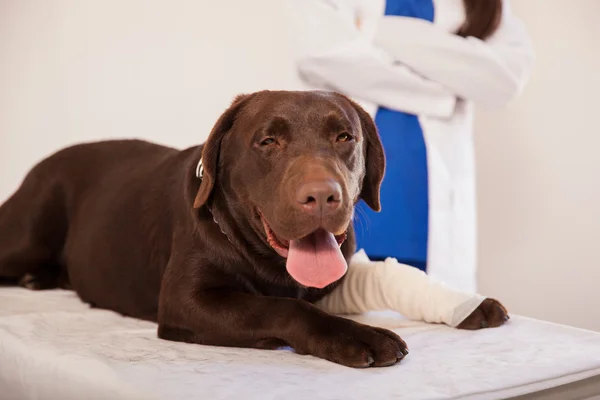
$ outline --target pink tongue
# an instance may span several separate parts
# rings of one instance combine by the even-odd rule
[[[323,288],[328,285],[340,279],[345,273],[347,269],[347,264],[342,254],[339,246],[333,234],[323,230],[318,231],[304,238],[290,242],[286,266],[288,273],[299,283],[307,287]]]

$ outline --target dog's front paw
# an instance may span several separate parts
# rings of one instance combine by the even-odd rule
[[[386,329],[368,326],[344,318],[335,317],[320,326],[318,331],[308,337],[306,347],[304,351],[296,349],[298,353],[308,354],[350,367],[358,368],[391,366],[403,359],[408,353],[406,343],[395,333]]]
[[[490,299],[488,298],[483,301],[466,319],[457,326],[458,329],[474,330],[492,327],[498,327],[504,324],[510,318],[506,309],[501,303],[494,299]]]

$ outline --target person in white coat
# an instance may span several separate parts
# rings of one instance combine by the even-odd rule
[[[528,77],[534,60],[531,42],[522,22],[512,14],[508,0],[287,0],[297,70],[304,89],[334,90],[352,97],[374,117],[386,151],[387,167],[381,194],[382,211],[377,215],[360,202],[357,206],[356,231],[358,249],[364,249],[371,260],[393,257],[405,264],[414,266],[455,289],[474,293],[476,289],[476,214],[474,147],[472,129],[473,105],[503,106],[520,93]]]

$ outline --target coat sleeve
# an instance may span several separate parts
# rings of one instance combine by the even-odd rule
[[[408,66],[420,74],[445,86],[460,98],[470,100],[485,106],[503,106],[520,93],[529,75],[534,59],[532,45],[523,23],[512,14],[509,1],[504,0],[502,17],[498,30],[485,42],[473,37],[463,38],[440,29],[428,21],[406,17],[386,16],[382,18],[374,42],[378,46],[392,55],[397,62]]]
[[[309,85],[338,92],[391,109],[417,114],[445,117],[453,113],[457,97],[443,85],[423,77],[406,67],[395,62],[392,56],[374,46],[367,36],[360,31],[355,24],[352,10],[344,0],[288,0],[287,3],[297,68],[300,75]]]

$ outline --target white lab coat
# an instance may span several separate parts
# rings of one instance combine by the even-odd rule
[[[533,51],[528,35],[521,21],[512,14],[509,3],[505,0],[500,28],[485,43],[476,38],[462,38],[453,34],[465,19],[462,0],[435,0],[435,23],[410,17],[384,16],[385,0],[286,0],[297,70],[304,89],[319,89],[336,90],[353,98],[374,117],[378,106],[415,114],[419,117],[427,148],[429,192],[429,223],[427,273],[458,290],[476,292],[476,205],[474,149],[472,128],[473,105],[502,106],[518,95],[527,79],[533,63]]]

